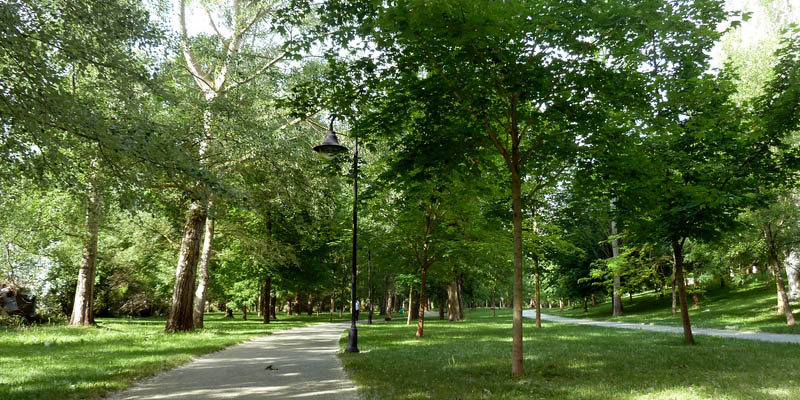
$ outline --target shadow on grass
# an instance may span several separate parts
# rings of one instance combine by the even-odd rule
[[[235,320],[221,318],[222,314],[208,314],[204,329],[193,332],[167,333],[163,332],[165,321],[161,318],[100,318],[97,327],[76,328],[54,325],[37,326],[20,329],[4,330],[0,337],[0,399],[57,399],[91,398],[128,386],[132,381],[155,374],[183,363],[198,355],[210,353],[255,337],[266,335],[276,331],[327,321],[327,317],[287,317],[265,324],[260,320]]]
[[[414,338],[415,328],[397,324],[382,324],[360,330],[359,341],[363,354],[342,354],[341,359],[351,377],[363,388],[367,399],[403,399],[420,398],[465,399],[479,398],[502,399],[536,398],[551,399],[702,399],[717,398],[740,399],[800,399],[800,386],[795,372],[800,368],[800,349],[795,345],[760,343],[721,338],[699,338],[696,346],[683,345],[680,335],[547,323],[538,330],[532,321],[525,321],[524,359],[526,376],[518,380],[511,379],[511,314],[503,311],[493,320],[490,311],[478,311],[468,315],[467,321],[454,323],[426,320],[425,339]],[[766,367],[780,363],[781,369]]]

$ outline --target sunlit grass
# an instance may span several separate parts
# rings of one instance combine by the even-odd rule
[[[525,320],[525,377],[519,380],[511,379],[511,324],[510,311],[502,309],[494,319],[490,311],[478,310],[467,314],[467,321],[453,322],[426,319],[425,338],[415,339],[415,325],[407,326],[402,321],[359,326],[359,354],[342,353],[340,357],[348,373],[367,399],[705,399],[800,399],[800,346],[754,342],[722,338],[698,337],[696,346],[683,345],[680,335],[551,323],[545,322],[542,329],[536,329],[533,320]],[[345,348],[346,335],[339,344]]]
[[[46,325],[15,329],[0,329],[0,399],[81,399],[98,397],[109,392],[127,387],[135,380],[150,376],[184,363],[199,355],[215,351],[251,338],[316,322],[329,322],[329,316],[279,316],[278,320],[265,325],[257,318],[246,321],[239,319],[225,319],[221,313],[206,314],[205,329],[190,333],[163,333],[165,322],[163,318],[99,318],[97,328],[68,328],[63,325]]]
[[[762,282],[754,282],[740,287],[713,288],[701,297],[697,308],[690,307],[690,319],[694,327],[800,334],[800,326],[787,327],[785,315],[776,313],[777,308],[776,293],[774,282],[768,287]],[[627,296],[623,298],[623,316],[613,319],[614,321],[676,326],[681,326],[681,319],[679,311],[674,317],[671,311],[671,292],[667,292],[662,299],[658,293],[634,294],[632,303]],[[590,307],[588,312],[584,312],[582,307],[576,307],[563,310],[555,309],[546,309],[542,312],[563,316],[601,320],[611,320],[611,303],[607,302],[594,307]],[[795,317],[800,319],[800,303],[794,302]]]

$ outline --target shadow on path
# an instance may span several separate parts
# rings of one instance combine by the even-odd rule
[[[117,400],[128,399],[240,399],[256,398],[263,399],[339,399],[343,400],[358,399],[356,387],[347,377],[337,356],[339,339],[343,331],[350,326],[346,323],[319,324],[277,332],[198,358],[187,364],[137,384],[126,390],[112,394],[109,398]]]

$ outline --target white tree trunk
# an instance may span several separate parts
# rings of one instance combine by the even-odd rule
[[[796,252],[792,251],[785,261],[785,267],[787,275],[789,290],[788,296],[790,301],[796,301],[800,300],[800,255]]]
[[[209,217],[206,220],[203,246],[201,251],[200,260],[198,264],[198,273],[199,277],[197,287],[195,294],[194,313],[193,312],[194,326],[196,329],[203,328],[203,319],[205,308],[205,304],[209,281],[209,263],[211,255],[214,232],[214,219]]]

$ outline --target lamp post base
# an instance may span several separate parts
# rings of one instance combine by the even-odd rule
[[[357,346],[357,328],[354,326],[352,326],[349,331],[349,336],[347,349],[346,347],[345,352],[352,353],[359,353],[359,350]]]

